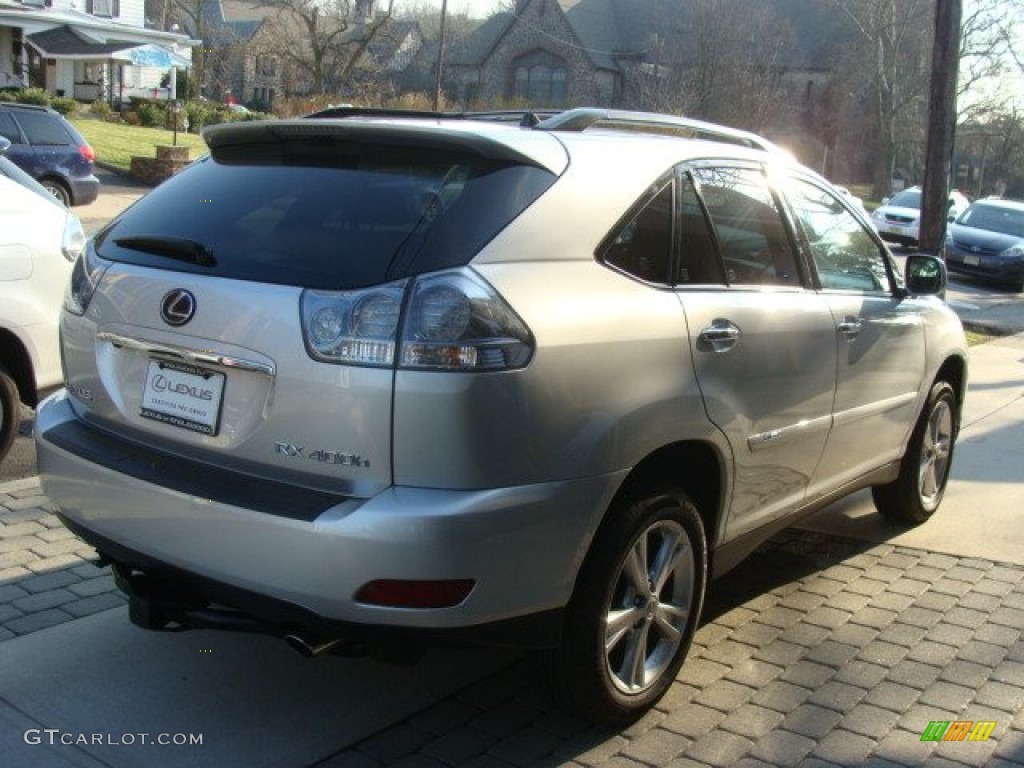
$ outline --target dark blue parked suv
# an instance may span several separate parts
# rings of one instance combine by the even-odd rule
[[[0,102],[0,134],[11,142],[7,157],[34,178],[66,206],[84,205],[94,201],[98,195],[100,183],[93,173],[95,154],[93,150],[79,133],[63,116],[51,109],[39,106]]]

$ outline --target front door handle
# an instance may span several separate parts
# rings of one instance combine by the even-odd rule
[[[733,348],[742,338],[742,330],[730,321],[717,317],[710,325],[701,330],[698,336],[698,344],[717,353],[725,352]]]
[[[851,338],[855,338],[862,331],[862,322],[859,318],[847,315],[837,326],[837,331]]]

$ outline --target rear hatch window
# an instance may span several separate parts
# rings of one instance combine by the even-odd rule
[[[267,283],[331,290],[360,288],[468,263],[489,241],[551,185],[556,176],[546,169],[504,158],[425,147],[305,138],[275,143],[249,143],[207,156],[157,188],[96,236],[96,252],[105,259],[170,270]]]

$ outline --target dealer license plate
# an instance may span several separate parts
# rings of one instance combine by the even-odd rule
[[[212,436],[217,435],[225,380],[224,373],[207,370],[183,363],[155,359],[149,361],[140,412],[141,416],[202,434]]]

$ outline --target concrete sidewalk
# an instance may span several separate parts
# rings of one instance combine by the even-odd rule
[[[822,512],[805,529],[783,532],[712,589],[703,626],[674,687],[656,709],[628,729],[595,729],[564,714],[549,697],[536,661],[482,650],[431,654],[420,667],[406,669],[331,657],[304,662],[277,641],[207,632],[160,635],[133,628],[108,575],[83,561],[91,551],[60,528],[34,478],[0,485],[0,766],[161,766],[168,765],[323,766],[330,768],[557,765],[620,768],[704,765],[1024,766],[1024,454],[1024,341],[1024,334],[973,347],[970,392],[951,485],[942,510],[918,529],[883,524],[864,493]],[[995,722],[990,739],[976,742],[922,742],[921,736],[931,721]],[[147,738],[202,735],[202,745],[163,746],[141,743]]]

